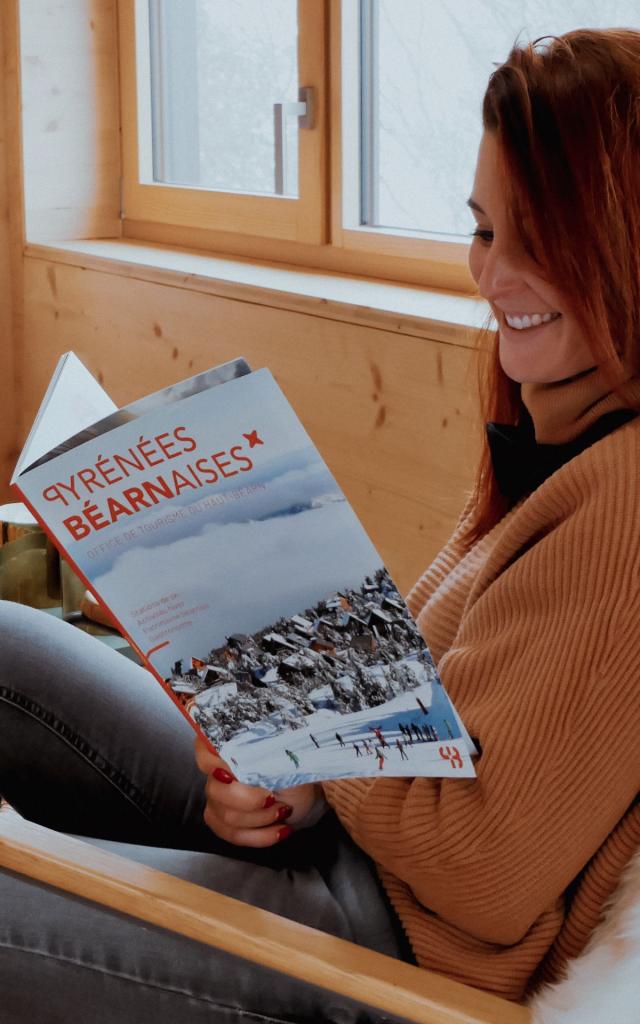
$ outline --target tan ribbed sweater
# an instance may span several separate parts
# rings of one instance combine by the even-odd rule
[[[567,960],[582,950],[625,864],[640,841],[640,699],[640,421],[639,417],[617,429],[561,467],[469,550],[460,541],[465,514],[450,541],[412,589],[407,601],[429,645],[444,684],[470,732],[482,744],[476,780],[360,779],[324,783],[326,797],[356,842],[373,858],[420,965],[517,1001],[532,992],[541,981],[556,978]],[[522,391],[540,442],[559,443],[575,438],[603,413],[620,405],[596,374],[559,385],[524,385]]]

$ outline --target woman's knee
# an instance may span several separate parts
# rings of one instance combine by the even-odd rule
[[[0,600],[0,681],[4,681],[23,672],[25,665],[39,656],[37,652],[42,652],[41,657],[45,656],[48,643],[47,638],[49,632],[47,620],[51,617],[36,609],[10,601]]]

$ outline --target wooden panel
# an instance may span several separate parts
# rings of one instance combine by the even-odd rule
[[[215,255],[122,239],[84,239],[64,242],[58,245],[29,243],[25,254],[50,262],[67,264],[125,277],[132,277],[172,287],[179,286],[221,297],[283,309],[452,344],[477,348],[478,330],[487,314],[488,306],[484,301],[471,296],[442,292],[382,281],[307,270],[283,264],[268,264],[241,258],[227,259]]]
[[[253,962],[360,1002],[365,996],[368,1005],[418,1024],[528,1024],[531,1015],[526,1008],[380,954],[111,853],[25,821],[10,810],[0,815],[0,866],[25,875]]]
[[[59,354],[74,348],[119,404],[235,356],[244,355],[255,368],[269,365],[329,464],[403,591],[407,588],[446,539],[470,484],[472,464],[470,439],[474,417],[473,355],[467,348],[361,326],[131,278],[28,258],[25,262],[25,338],[21,361],[24,377],[22,436],[26,433]]]
[[[40,0],[21,0],[20,29],[22,52],[23,122],[27,238],[107,237],[120,235],[120,154],[117,67],[116,0],[66,0],[45,4]]]
[[[10,163],[12,139],[5,114],[11,82],[15,83],[15,66],[10,62],[11,42],[3,20],[0,24],[0,53],[7,74],[0,76],[0,367],[0,427],[0,502],[7,500],[9,496],[8,481],[16,459],[16,446],[18,438],[15,368],[12,278],[13,247],[10,219],[14,196],[9,190],[8,171]]]

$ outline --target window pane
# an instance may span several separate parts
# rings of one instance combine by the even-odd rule
[[[467,234],[471,228],[470,215],[464,204],[472,188],[476,154],[481,134],[481,102],[494,62],[504,62],[517,36],[521,43],[582,27],[640,27],[640,6],[636,0],[551,0],[464,0],[361,0],[361,117],[360,224],[433,233],[451,237]]]
[[[296,104],[298,97],[297,41],[297,0],[149,0],[153,144],[153,177],[156,182],[190,185],[225,191],[298,195],[297,150],[298,123],[296,115],[284,108],[283,143],[279,151],[283,169],[276,186],[276,141],[274,127],[274,104]]]

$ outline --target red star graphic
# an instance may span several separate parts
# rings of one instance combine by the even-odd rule
[[[249,449],[256,447],[254,446],[265,444],[258,436],[257,430],[254,429],[251,433],[244,433],[243,436],[249,443]]]

